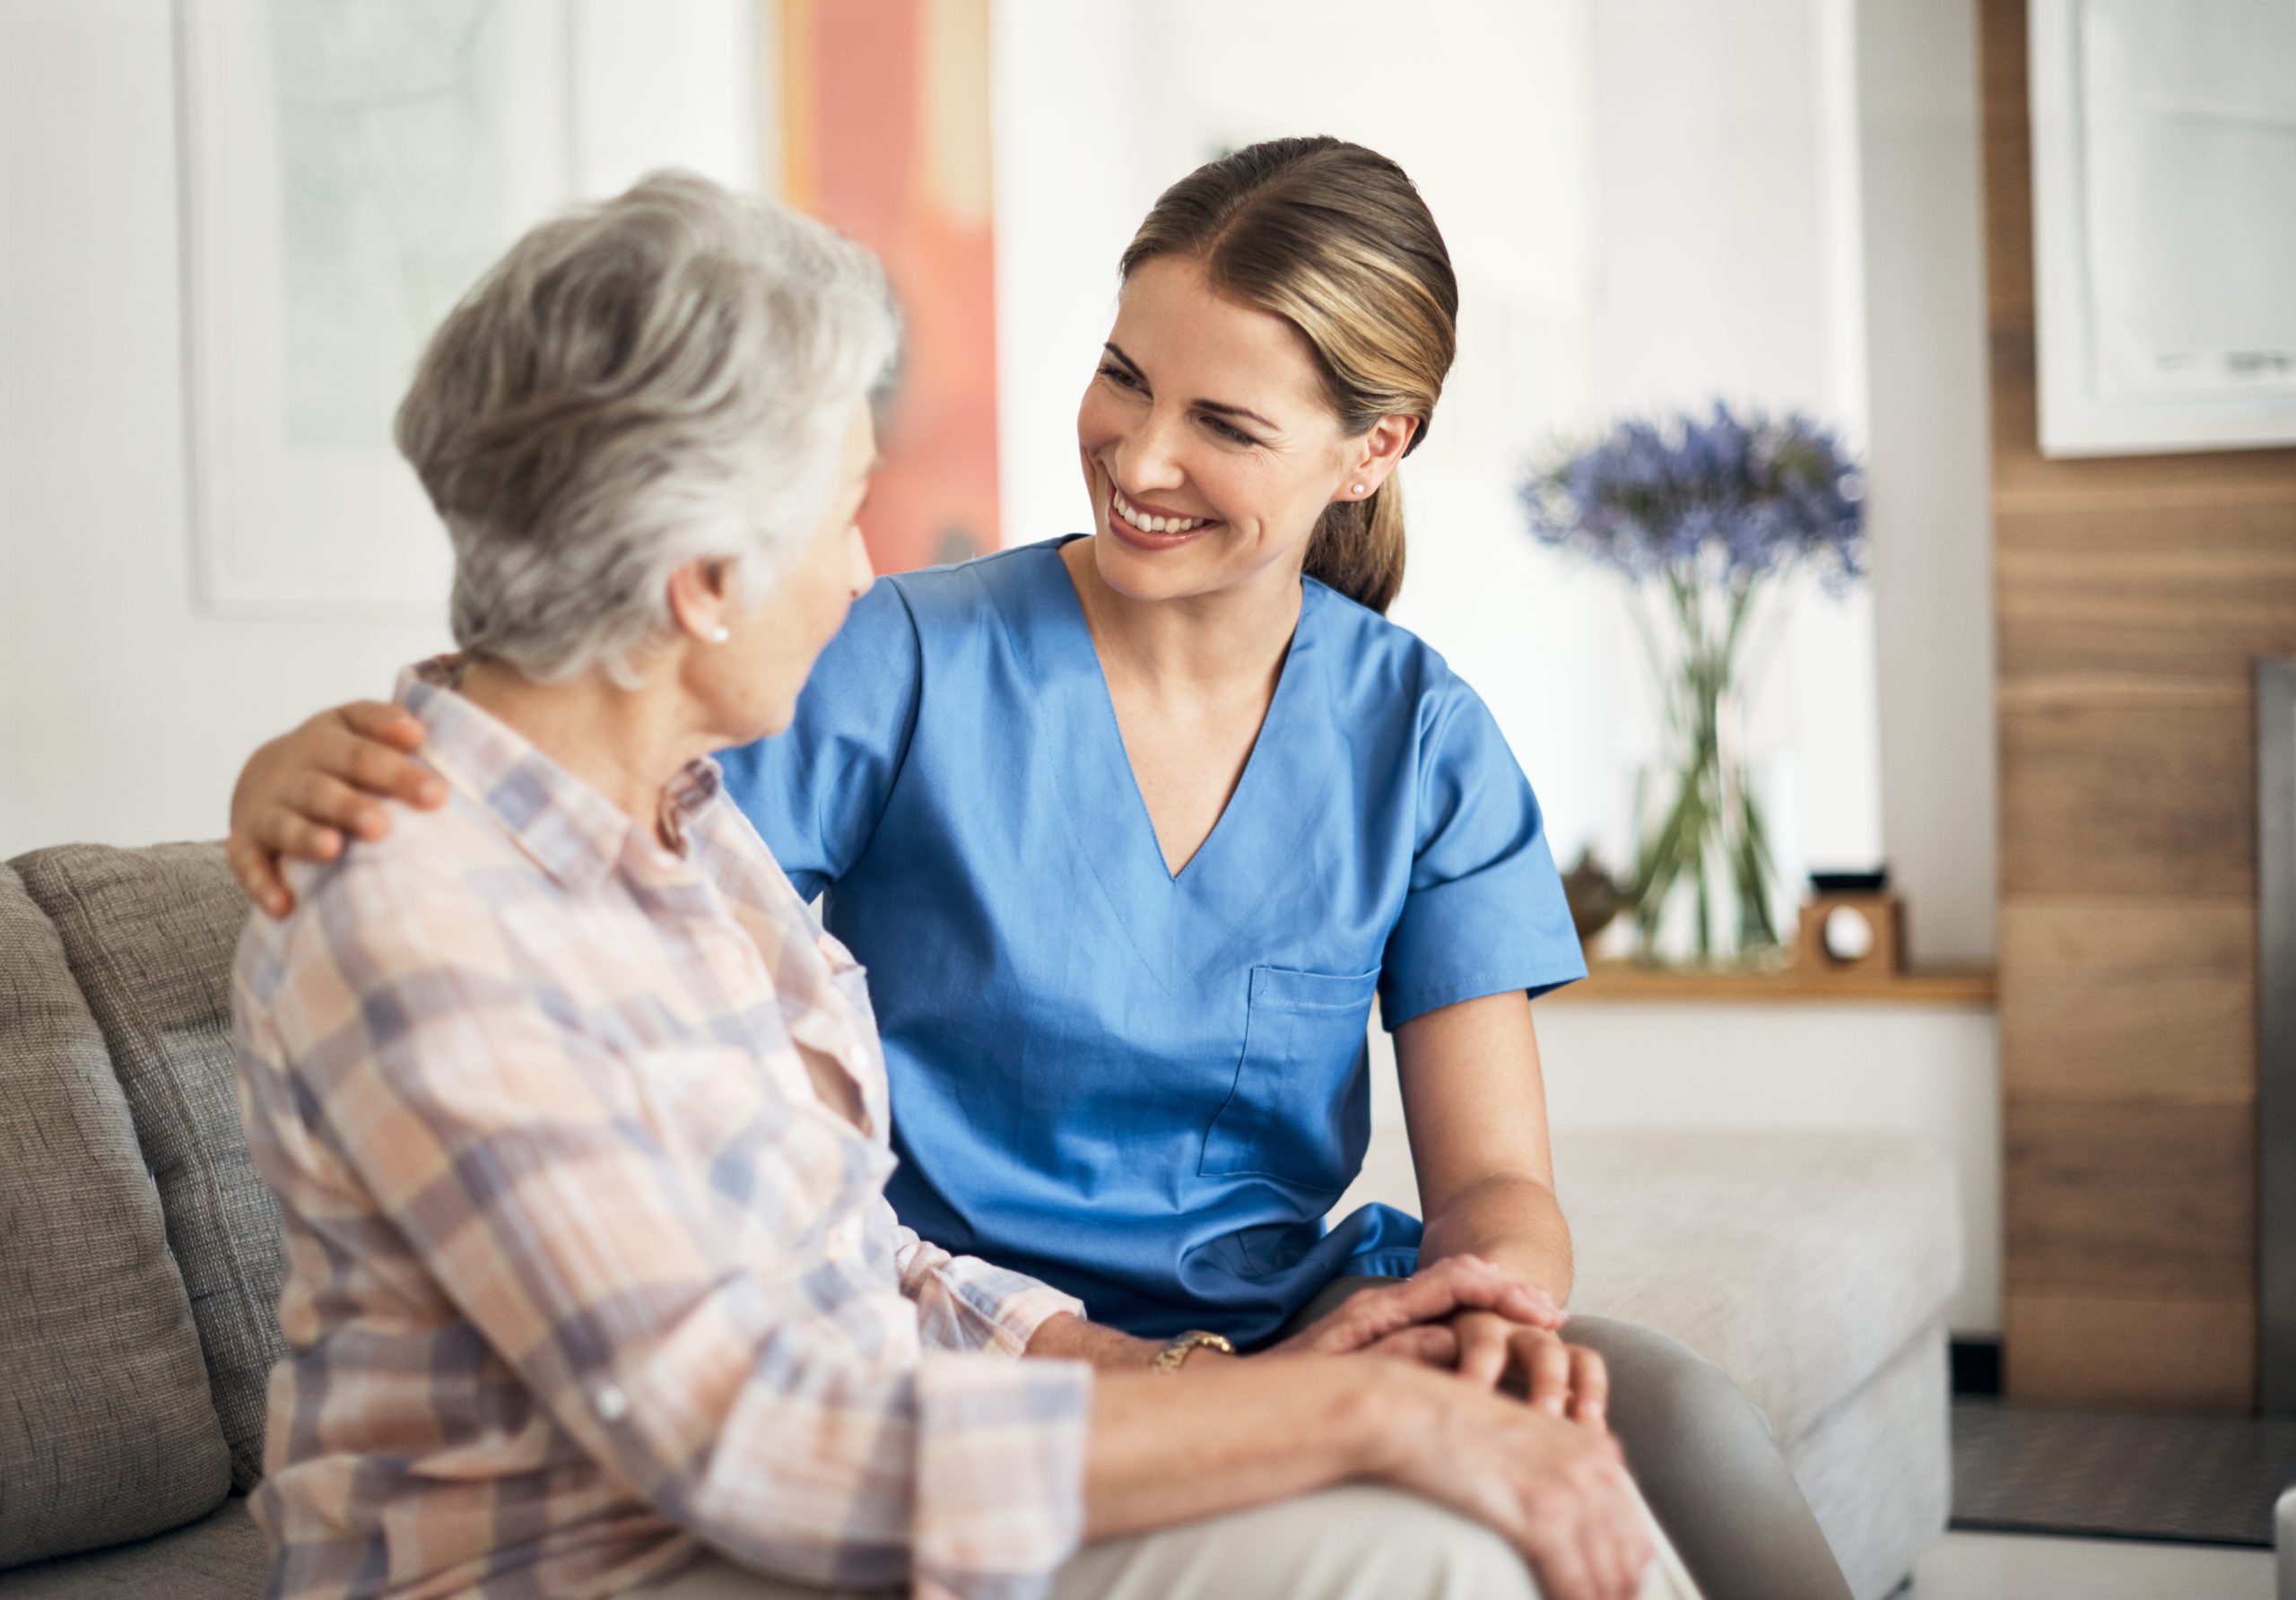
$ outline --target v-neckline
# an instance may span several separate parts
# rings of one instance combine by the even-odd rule
[[[1114,742],[1114,757],[1127,778],[1135,813],[1145,837],[1150,856],[1170,885],[1177,886],[1190,868],[1205,856],[1230,828],[1230,818],[1238,811],[1257,770],[1265,764],[1261,757],[1292,683],[1311,596],[1303,579],[1300,611],[1269,701],[1243,766],[1217,817],[1191,854],[1175,870],[1167,858],[1124,737],[1113,695],[1075,580],[1062,552],[1071,543],[1088,535],[1079,535],[1056,543],[1050,548],[1057,584],[1065,596],[1072,620],[1099,689],[1098,704],[1106,714],[1105,735]]]

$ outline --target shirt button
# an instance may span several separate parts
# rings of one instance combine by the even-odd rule
[[[862,1222],[860,1217],[848,1217],[831,1228],[825,1240],[825,1253],[830,1259],[839,1260],[849,1259],[860,1254]]]
[[[591,1392],[591,1402],[594,1410],[600,1419],[609,1423],[619,1422],[627,1413],[628,1404],[626,1395],[620,1387],[610,1382],[597,1384]]]

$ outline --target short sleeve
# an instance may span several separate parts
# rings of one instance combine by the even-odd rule
[[[1465,1000],[1520,988],[1533,996],[1586,976],[1586,967],[1535,794],[1485,705],[1460,681],[1448,677],[1428,696],[1429,731],[1420,746],[1418,835],[1405,906],[1387,945],[1379,991],[1383,1022],[1390,1030],[1425,1012]]]
[[[896,583],[881,579],[856,602],[844,625],[818,660],[800,696],[792,726],[782,734],[719,754],[726,792],[751,822],[802,898],[810,901],[833,884],[865,851],[898,781],[913,733],[920,691],[922,654],[911,613]]]

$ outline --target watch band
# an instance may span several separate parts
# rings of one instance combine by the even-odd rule
[[[1210,1349],[1224,1354],[1233,1355],[1237,1352],[1231,1341],[1219,1334],[1203,1330],[1192,1330],[1182,1334],[1167,1343],[1152,1361],[1152,1370],[1161,1373],[1177,1372],[1194,1352],[1199,1349]]]

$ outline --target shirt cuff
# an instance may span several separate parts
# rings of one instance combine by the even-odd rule
[[[1022,1274],[971,1258],[960,1258],[951,1264],[952,1289],[971,1316],[966,1320],[977,1322],[979,1335],[970,1346],[1016,1358],[1023,1353],[1043,1323],[1063,1313],[1086,1319],[1083,1301]]]
[[[1013,1362],[985,1355],[928,1355],[918,1369],[919,1441],[912,1554],[915,1593],[961,1600],[1031,1600],[1048,1592],[1055,1571],[1079,1547],[1083,1522],[1083,1490],[1092,1380],[1089,1364],[1069,1361]]]
[[[1083,1318],[1083,1302],[1024,1274],[990,1265],[977,1256],[954,1256],[900,1227],[900,1291],[916,1307],[916,1330],[930,1350],[990,1350],[1011,1358],[1022,1354],[1045,1322],[1062,1314]]]
[[[1518,991],[1526,992],[1533,1001],[1559,987],[1584,979],[1588,974],[1583,959],[1565,959],[1545,963],[1528,963],[1398,985],[1380,996],[1380,1022],[1390,1032],[1421,1014],[1459,1002]]]

